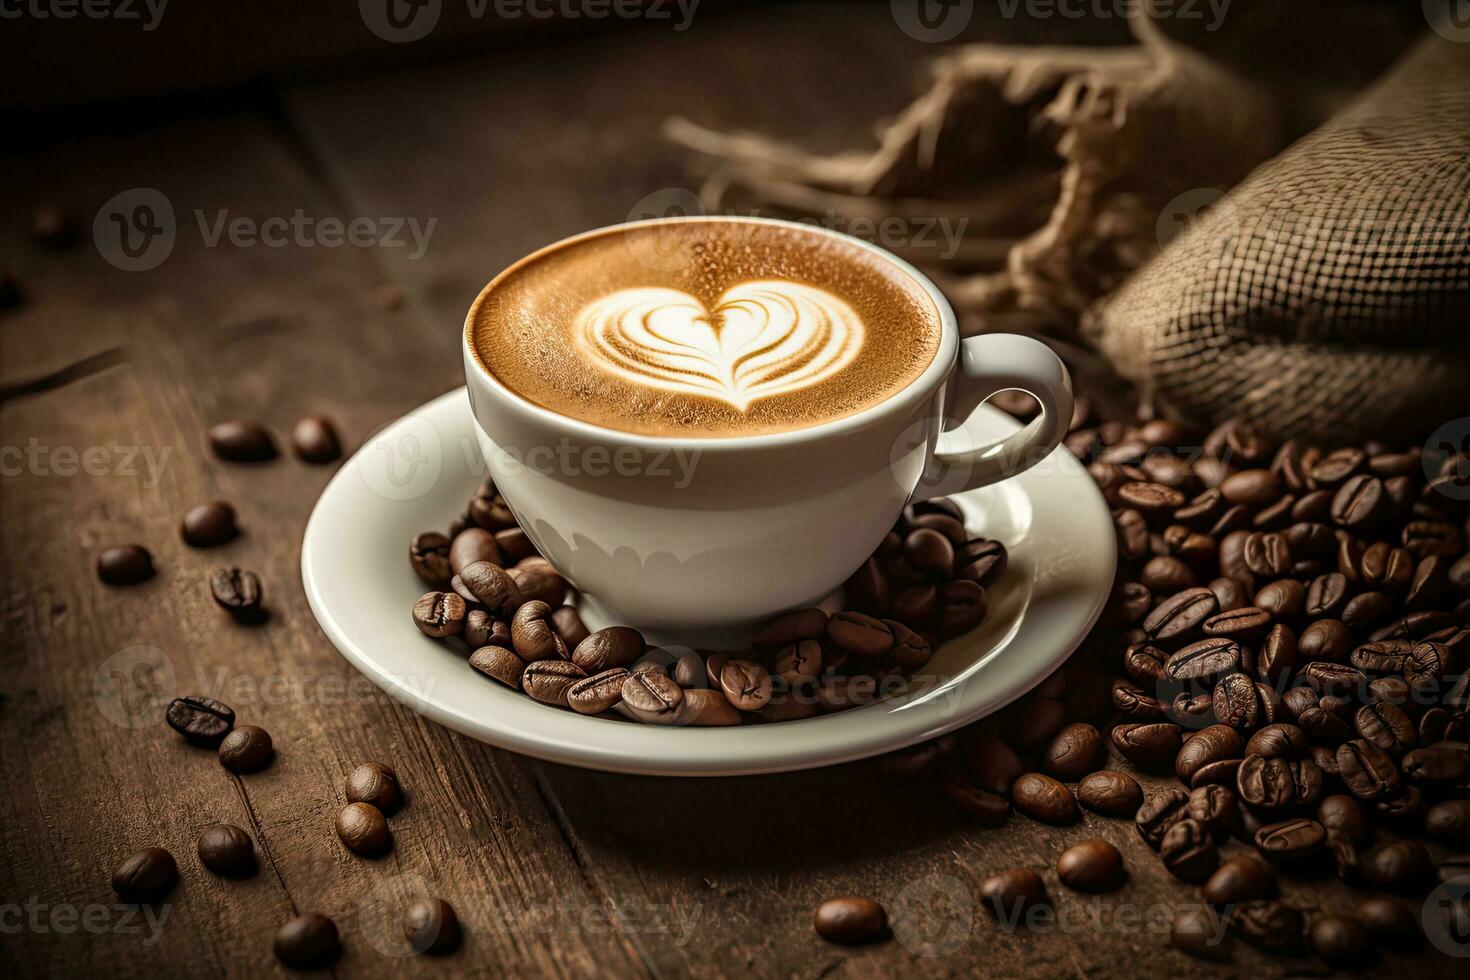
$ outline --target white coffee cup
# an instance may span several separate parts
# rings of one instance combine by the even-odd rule
[[[842,239],[877,254],[927,290],[943,319],[939,352],[915,381],[885,401],[855,414],[795,431],[739,437],[660,437],[621,432],[558,414],[518,396],[487,371],[472,350],[472,324],[491,287],[483,290],[467,317],[463,349],[469,396],[479,439],[496,486],[537,548],[576,588],[618,622],[664,632],[741,626],[821,600],[836,590],[879,545],[908,501],[992,484],[1026,470],[1056,447],[1066,433],[1072,411],[1071,383],[1063,363],[1041,342],[1017,335],[989,334],[960,340],[954,313],[937,288],[911,265],[871,244],[816,226],[740,217]],[[999,444],[973,446],[961,426],[945,431],[945,416],[962,420],[990,395],[1010,388],[1029,392],[1041,403],[1041,415]]]

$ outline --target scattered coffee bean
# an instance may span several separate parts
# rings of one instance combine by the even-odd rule
[[[277,930],[273,942],[273,951],[278,960],[287,966],[297,969],[306,970],[322,968],[336,961],[341,951],[340,939],[334,921],[323,915],[310,913],[298,916],[285,923]]]
[[[380,763],[370,762],[357,766],[344,780],[344,796],[349,802],[370,804],[386,815],[390,815],[398,810],[403,802],[403,793],[396,772],[391,768]]]
[[[840,897],[824,901],[814,912],[814,928],[818,935],[827,940],[845,945],[863,944],[883,940],[888,934],[888,923],[886,911],[879,903],[863,897]]]
[[[1376,887],[1399,894],[1412,895],[1422,894],[1431,884],[1434,876],[1433,863],[1423,844],[1417,840],[1402,840],[1375,848],[1366,855],[1360,865],[1364,875]]]
[[[1195,884],[1202,884],[1215,872],[1219,862],[1219,853],[1212,833],[1209,827],[1192,817],[1187,816],[1174,822],[1165,833],[1160,844],[1160,856],[1167,870],[1181,880]]]
[[[1211,874],[1202,887],[1202,898],[1216,907],[1225,908],[1245,901],[1274,898],[1277,893],[1276,872],[1268,865],[1255,857],[1239,856],[1225,861]]]
[[[233,540],[238,534],[235,509],[226,501],[214,501],[193,508],[186,513],[181,522],[180,533],[184,542],[192,547],[201,548],[215,547]]]
[[[1127,724],[1115,726],[1111,733],[1112,744],[1132,764],[1145,771],[1157,771],[1170,768],[1182,744],[1182,730],[1179,725],[1167,723]]]
[[[197,853],[202,864],[211,871],[224,876],[237,878],[248,877],[256,872],[257,864],[253,841],[243,829],[231,824],[216,824],[205,828],[197,841]]]
[[[410,546],[410,561],[415,572],[423,582],[438,589],[443,589],[448,585],[452,572],[450,566],[450,540],[444,535],[434,532],[425,532],[415,536]]]
[[[275,755],[270,734],[258,726],[244,725],[235,728],[227,734],[219,744],[218,757],[222,766],[236,775],[252,774],[265,768]]]
[[[1002,923],[1013,923],[1024,921],[1025,916],[1031,909],[1049,904],[1044,881],[1035,870],[1018,868],[1005,870],[989,876],[982,880],[979,890],[983,902]]]
[[[488,645],[475,650],[468,659],[471,667],[491,678],[514,690],[520,690],[527,663],[504,645]]]
[[[341,444],[335,427],[329,419],[321,416],[309,416],[298,421],[292,432],[292,447],[297,457],[306,463],[321,464],[337,460],[342,455]]]
[[[1302,951],[1305,939],[1305,918],[1299,910],[1276,899],[1242,901],[1235,908],[1229,920],[1230,930],[1251,945],[1267,953],[1287,955]]]
[[[1358,970],[1365,968],[1373,952],[1370,936],[1365,928],[1353,919],[1328,914],[1317,916],[1311,924],[1309,936],[1312,947],[1317,956],[1330,966],[1342,969]],[[1352,484],[1351,480],[1343,489],[1347,490]],[[1352,480],[1360,480],[1361,476]]]
[[[1354,909],[1353,918],[1365,928],[1374,941],[1388,947],[1404,949],[1419,945],[1423,937],[1419,917],[1403,903],[1395,899],[1383,896],[1375,896],[1362,900]]]
[[[1198,958],[1219,961],[1228,960],[1230,955],[1229,935],[1226,924],[1226,917],[1207,907],[1194,906],[1184,908],[1177,913],[1172,923],[1170,937],[1172,946],[1187,954]]]
[[[1063,784],[1048,776],[1038,773],[1025,773],[1019,777],[1011,787],[1011,802],[1018,811],[1037,820],[1054,825],[1061,825],[1075,822],[1079,816],[1075,800],[1070,792]]]
[[[382,811],[369,803],[355,802],[346,805],[337,814],[335,825],[338,837],[348,849],[362,856],[378,856],[388,852],[392,843],[392,837]]]
[[[578,680],[567,689],[566,698],[568,706],[580,714],[599,714],[612,708],[621,702],[623,684],[630,675],[627,669],[615,666],[589,677]]]
[[[410,947],[417,953],[426,953],[432,955],[443,955],[454,951],[460,944],[462,937],[461,927],[456,913],[448,902],[437,898],[417,898],[405,910],[403,928],[404,936]]]
[[[113,873],[111,884],[114,891],[124,903],[153,904],[162,900],[178,880],[178,870],[174,858],[167,850],[157,847],[150,847],[132,854],[121,863]]]
[[[167,724],[193,745],[214,748],[232,730],[236,716],[229,706],[220,701],[200,696],[175,698],[167,707],[165,717]]]
[[[135,585],[151,578],[156,574],[151,555],[142,545],[126,545],[107,549],[100,554],[96,562],[97,573],[102,582],[109,585],[120,586]]]
[[[1464,799],[1442,801],[1431,806],[1425,814],[1424,827],[1425,833],[1436,840],[1453,847],[1470,847],[1470,800]]]
[[[1107,755],[1106,742],[1094,726],[1084,723],[1074,723],[1064,728],[1054,737],[1044,753],[1043,766],[1049,774],[1061,780],[1075,781],[1096,770],[1105,762]]]
[[[1143,802],[1143,792],[1136,780],[1126,774],[1111,770],[1102,770],[1088,775],[1079,782],[1076,793],[1077,800],[1085,807],[1104,816],[1119,817],[1133,817]]]
[[[1057,862],[1056,868],[1059,880],[1068,887],[1080,891],[1094,893],[1111,891],[1121,886],[1125,877],[1123,858],[1118,849],[1108,842],[1098,839],[1089,839],[1072,846],[1062,853]]]
[[[257,423],[242,421],[227,421],[211,427],[207,433],[213,453],[221,460],[233,462],[261,462],[273,459],[278,455],[273,438],[265,428]]]
[[[211,592],[215,602],[236,620],[243,623],[256,623],[263,618],[261,582],[255,573],[235,567],[216,569],[211,575],[210,582]],[[463,612],[461,603],[461,623]]]

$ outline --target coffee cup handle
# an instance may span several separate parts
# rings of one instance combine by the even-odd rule
[[[1017,389],[1030,393],[1040,404],[1041,412],[1035,419],[1004,440],[976,447],[966,435],[962,424],[939,434],[917,497],[937,496],[981,487],[1015,476],[1039,462],[1060,444],[1069,429],[1073,408],[1071,380],[1064,364],[1048,346],[1034,339],[1016,334],[985,334],[961,340],[957,369],[951,376],[944,413],[950,419],[967,420],[981,403],[1002,390]]]

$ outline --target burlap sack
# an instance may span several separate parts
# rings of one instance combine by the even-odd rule
[[[1242,413],[1279,434],[1341,441],[1419,438],[1445,420],[1470,414],[1470,75],[1470,46],[1431,35],[1350,107],[1261,167],[1205,213],[1102,306],[1094,330],[1102,350],[1117,369],[1149,390],[1168,411],[1201,424]]]

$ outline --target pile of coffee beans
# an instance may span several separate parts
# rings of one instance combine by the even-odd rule
[[[447,533],[423,532],[409,543],[409,561],[419,578],[433,589],[414,601],[412,616],[421,633],[453,643],[479,672],[542,703],[583,714],[616,716],[648,724],[714,726],[793,720],[864,705],[904,689],[913,674],[925,667],[938,643],[977,627],[988,613],[987,592],[1005,573],[1007,554],[1001,542],[968,536],[958,506],[944,499],[909,505],[884,541],[845,586],[849,608],[831,615],[819,608],[800,609],[766,625],[754,635],[752,649],[733,653],[666,649],[649,645],[636,629],[620,625],[590,633],[567,598],[569,585],[535,549],[488,478]]]
[[[1112,510],[1118,540],[1118,576],[1103,618],[1066,667],[1021,701],[965,731],[884,759],[886,769],[907,776],[933,769],[960,814],[987,827],[1004,824],[1012,809],[1051,825],[1075,823],[1081,806],[1103,816],[1133,819],[1139,836],[1177,880],[1198,888],[1203,902],[1181,903],[1171,942],[1192,955],[1227,959],[1229,935],[1273,954],[1314,954],[1331,966],[1363,966],[1376,950],[1419,941],[1418,907],[1431,887],[1469,870],[1470,826],[1470,692],[1464,670],[1470,659],[1470,491],[1465,458],[1431,459],[1423,451],[1376,444],[1328,449],[1272,440],[1244,421],[1232,420],[1199,437],[1164,419],[1092,424],[1081,406],[1066,444],[1086,465]],[[1280,876],[1336,875],[1353,885],[1393,894],[1366,897],[1349,917],[1299,909],[1279,897]],[[1088,841],[1061,854],[1057,879],[1071,887],[1103,891],[1122,882],[1122,861]],[[1045,901],[1044,882],[1033,869],[1010,869],[985,880],[985,898],[1012,906]]]

